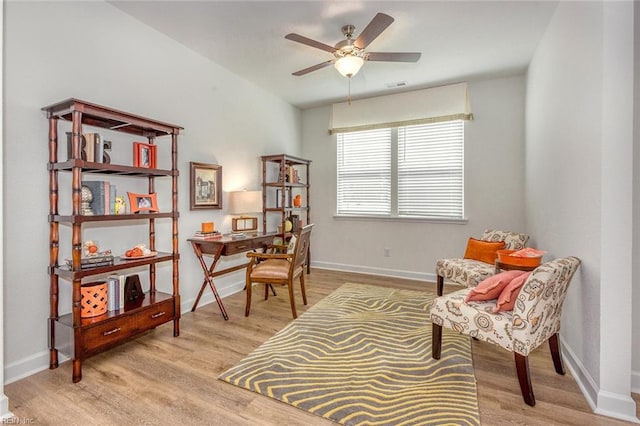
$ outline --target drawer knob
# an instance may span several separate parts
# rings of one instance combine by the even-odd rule
[[[122,328],[118,327],[111,330],[103,332],[103,336],[107,336],[118,332],[122,330],[120,329]]]
[[[166,312],[162,311],[151,315],[151,318],[154,319],[162,316],[166,314]]]

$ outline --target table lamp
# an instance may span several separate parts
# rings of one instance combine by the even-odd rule
[[[230,205],[229,210],[231,214],[238,214],[241,216],[232,219],[232,229],[234,232],[239,231],[257,231],[258,221],[257,217],[248,215],[246,214],[261,212],[262,210],[262,192],[258,190],[252,191],[244,190],[230,192]]]

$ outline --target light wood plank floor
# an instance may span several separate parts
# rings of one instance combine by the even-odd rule
[[[89,359],[83,364],[83,380],[77,384],[71,383],[71,367],[68,361],[55,370],[47,370],[5,386],[5,392],[10,402],[10,410],[21,420],[43,425],[202,424],[217,425],[328,425],[333,423],[271,399],[217,380],[218,375],[238,362],[292,319],[286,291],[280,288],[277,296],[264,301],[256,290],[250,317],[244,318],[244,292],[223,299],[230,317],[225,323],[215,303],[201,307],[194,313],[184,313],[181,320],[181,336],[172,338],[172,324],[166,324],[132,341]],[[537,404],[533,409],[523,403],[518,386],[512,354],[490,344],[473,341],[472,346],[482,425],[622,425],[627,423],[593,414],[570,374],[556,376],[546,344],[530,356],[531,373]],[[307,279],[309,306],[302,306],[298,292],[299,314],[346,282],[352,282],[402,288],[435,290],[435,284],[414,281],[314,269]]]

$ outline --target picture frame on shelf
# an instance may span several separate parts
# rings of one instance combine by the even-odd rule
[[[140,194],[128,192],[127,193],[129,199],[130,213],[149,212],[159,212],[156,193],[146,194]]]
[[[149,168],[156,168],[157,160],[157,146],[155,145],[142,142],[133,142],[133,163],[134,167]]]
[[[190,210],[203,209],[222,209],[222,166],[219,165],[195,162],[190,162]]]

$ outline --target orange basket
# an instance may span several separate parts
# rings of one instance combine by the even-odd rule
[[[101,315],[107,312],[107,282],[94,282],[81,285],[81,318],[87,318]]]
[[[541,264],[542,256],[532,257],[525,257],[511,256],[516,250],[503,249],[497,251],[498,257],[498,261],[501,263],[514,266],[532,267],[536,267]]]

